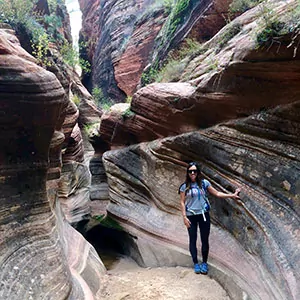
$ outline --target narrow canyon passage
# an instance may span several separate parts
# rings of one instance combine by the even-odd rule
[[[86,233],[86,237],[87,241],[93,245],[99,255],[107,270],[109,270],[122,258],[127,257],[130,253],[131,243],[132,245],[131,239],[126,232],[116,229],[107,227],[100,224],[91,229]]]

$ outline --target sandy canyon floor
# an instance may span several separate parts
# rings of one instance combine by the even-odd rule
[[[113,265],[104,277],[101,289],[97,299],[116,300],[175,300],[179,299],[190,300],[230,300],[226,292],[216,281],[205,275],[195,274],[191,268],[177,267],[143,268],[139,267],[136,263],[126,258],[122,258]]]

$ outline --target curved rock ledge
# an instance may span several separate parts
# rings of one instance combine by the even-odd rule
[[[295,300],[300,298],[299,280],[300,244],[299,226],[300,222],[299,197],[300,189],[299,172],[300,101],[240,120],[227,123],[205,130],[190,133],[129,147],[125,149],[106,152],[103,157],[108,177],[110,201],[107,211],[120,221],[121,225],[133,235],[141,258],[140,263],[147,266],[191,264],[188,252],[188,237],[180,216],[179,197],[177,193],[178,186],[184,181],[186,161],[197,160],[202,164],[205,177],[219,190],[230,192],[236,187],[241,187],[242,206],[231,199],[222,200],[211,197],[213,226],[211,236],[211,246],[209,263],[212,267],[212,276],[220,282],[227,290],[232,299],[241,299],[247,295],[252,299],[269,300]]]
[[[13,300],[28,299],[93,299],[99,289],[101,273],[105,271],[103,265],[93,249],[76,230],[64,223],[57,197],[57,184],[60,177],[61,165],[61,149],[64,139],[61,129],[68,101],[65,91],[55,75],[36,65],[34,58],[24,51],[11,30],[0,29],[0,183],[1,197],[0,206],[0,298]]]

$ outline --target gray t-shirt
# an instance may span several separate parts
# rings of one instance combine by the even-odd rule
[[[210,182],[203,178],[202,182],[202,186],[200,188],[196,182],[194,183],[192,182],[190,188],[185,195],[185,199],[186,213],[187,216],[195,215],[205,213],[207,210],[207,204],[208,202],[206,194],[207,188],[211,185]],[[180,192],[185,192],[186,188],[186,183],[182,184],[180,188]]]

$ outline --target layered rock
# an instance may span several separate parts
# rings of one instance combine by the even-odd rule
[[[213,38],[202,47],[202,54],[186,58],[186,68],[182,74],[180,83],[154,83],[138,90],[133,96],[130,108],[131,113],[129,118],[122,118],[123,112],[119,114],[111,113],[103,116],[99,132],[102,138],[113,145],[132,144],[165,136],[178,134],[201,128],[205,128],[226,120],[248,116],[256,112],[262,111],[280,104],[290,103],[299,98],[300,53],[292,47],[287,47],[291,42],[291,34],[283,35],[278,39],[279,43],[271,43],[264,47],[258,48],[256,37],[264,27],[261,11],[262,8],[257,7],[239,17],[225,27]],[[273,10],[277,15],[279,20],[284,20],[288,16],[288,12],[295,4],[294,0],[288,3],[276,2]],[[295,35],[294,45],[298,44],[299,36]]]
[[[99,287],[100,281],[100,273],[104,271],[104,267],[96,254],[94,249],[66,223],[60,209],[60,205],[57,198],[57,184],[60,176],[61,162],[61,154],[60,150],[65,137],[61,130],[68,103],[68,97],[55,75],[38,66],[35,59],[22,49],[12,30],[6,29],[0,29],[0,66],[1,138],[0,149],[1,165],[0,170],[1,176],[2,212],[0,220],[0,250],[1,280],[0,299],[37,299],[41,297],[52,299],[92,299]],[[84,281],[93,278],[91,285]],[[68,239],[63,235],[68,234]]]
[[[299,282],[300,277],[299,268],[299,218],[300,214],[299,203],[300,184],[298,174],[299,168],[300,102],[295,103],[257,114],[247,118],[229,122],[204,130],[128,147],[122,150],[115,150],[104,153],[104,162],[108,177],[111,201],[107,211],[118,220],[122,226],[134,236],[138,252],[142,257],[141,263],[148,266],[171,265],[191,265],[188,249],[188,236],[181,218],[178,192],[178,187],[185,179],[186,161],[197,160],[202,164],[204,177],[208,179],[216,189],[226,192],[231,192],[237,187],[241,188],[242,205],[231,199],[224,200],[210,197],[212,208],[211,213],[213,226],[211,231],[209,264],[211,268],[211,275],[225,287],[232,299],[240,299],[248,295],[250,299],[298,299],[300,295]]]
[[[72,285],[69,270],[66,263],[54,214],[49,205],[46,188],[46,178],[48,163],[48,151],[53,133],[66,99],[63,89],[54,75],[37,66],[34,59],[21,49],[15,37],[9,32],[1,30],[0,40],[1,48],[0,62],[1,68],[1,132],[1,175],[3,179],[1,183],[2,199],[1,203],[3,212],[1,219],[1,246],[0,250],[1,264],[1,289],[0,296],[4,299],[34,299],[42,295],[50,298],[59,292],[61,299],[65,298],[71,293]]]
[[[155,43],[155,39],[162,26],[164,19],[165,21],[164,13],[164,9],[156,10],[150,15],[146,14],[146,16],[136,23],[135,29],[132,34],[129,40],[125,46],[126,48],[123,53],[120,53],[118,58],[114,59],[114,74],[117,85],[128,96],[132,96],[136,90],[142,74],[149,61],[149,55],[152,51],[153,47]]]
[[[126,96],[131,96],[139,86],[140,77],[145,67],[150,63],[155,63],[165,59],[169,51],[174,48],[187,37],[193,38],[202,41],[211,38],[225,23],[229,1],[225,0],[211,1],[187,1],[183,4],[175,1],[169,8],[167,3],[158,3],[152,0],[128,1],[96,1],[92,2],[80,0],[80,7],[83,13],[82,41],[87,42],[87,55],[93,66],[93,70],[91,76],[85,80],[87,85],[91,89],[96,86],[101,87],[105,95],[111,98],[116,102],[123,102]],[[183,12],[179,7],[184,6]]]

